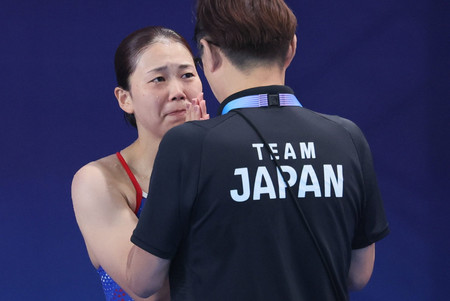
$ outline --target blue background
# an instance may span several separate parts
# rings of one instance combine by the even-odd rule
[[[73,214],[70,192],[72,176],[84,164],[124,148],[136,138],[135,130],[125,124],[113,94],[115,83],[113,56],[120,41],[131,32],[146,25],[163,25],[173,28],[192,41],[194,22],[192,1],[167,0],[163,1],[59,1],[3,0],[0,12],[0,98],[1,102],[0,211],[1,247],[0,300],[104,300],[97,274],[91,265]],[[392,232],[388,237],[377,244],[376,262],[372,280],[363,291],[351,294],[353,300],[448,300],[450,279],[448,203],[449,162],[448,157],[449,121],[449,10],[442,1],[418,0],[340,1],[322,0],[289,1],[289,4],[299,18],[297,55],[287,73],[287,84],[293,88],[304,106],[320,112],[340,115],[354,121],[362,128],[372,148],[377,174]],[[210,113],[215,116],[217,105],[205,80],[204,86]]]

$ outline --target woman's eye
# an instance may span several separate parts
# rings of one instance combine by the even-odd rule
[[[190,78],[196,76],[192,73],[185,73],[187,74],[183,74],[182,78]]]
[[[161,77],[157,77],[150,81],[151,82],[152,82],[156,83],[165,81],[164,77],[160,76]]]

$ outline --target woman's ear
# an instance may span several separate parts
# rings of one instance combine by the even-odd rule
[[[114,92],[115,96],[121,109],[127,113],[132,114],[134,113],[133,104],[130,92],[120,87],[115,87]]]
[[[207,70],[212,73],[216,71],[222,64],[222,57],[223,53],[221,51],[219,47],[211,43],[210,43],[204,39],[201,39],[200,42],[203,48],[203,56],[202,54],[203,67],[208,69]]]
[[[286,56],[284,66],[287,69],[290,64],[292,61],[296,53],[297,43],[297,38],[295,33],[289,45],[289,47]]]

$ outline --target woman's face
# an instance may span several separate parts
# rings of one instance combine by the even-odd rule
[[[131,75],[129,79],[132,103],[138,129],[141,135],[142,130],[160,138],[171,128],[184,122],[186,113],[186,103],[199,96],[202,91],[202,85],[194,64],[192,56],[189,51],[183,44],[166,39],[163,39],[153,44],[143,51],[137,62],[135,71]]]

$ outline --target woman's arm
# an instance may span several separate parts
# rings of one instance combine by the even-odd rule
[[[83,236],[92,262],[97,269],[99,265],[128,293],[137,300],[143,300],[130,293],[126,285],[125,273],[128,253],[132,246],[130,241],[130,237],[137,223],[137,218],[128,205],[124,192],[120,190],[119,183],[111,179],[111,175],[107,175],[107,171],[96,163],[90,163],[78,171],[74,177],[72,184],[72,196],[74,209],[77,221]],[[168,289],[166,286],[166,293],[168,296]]]

